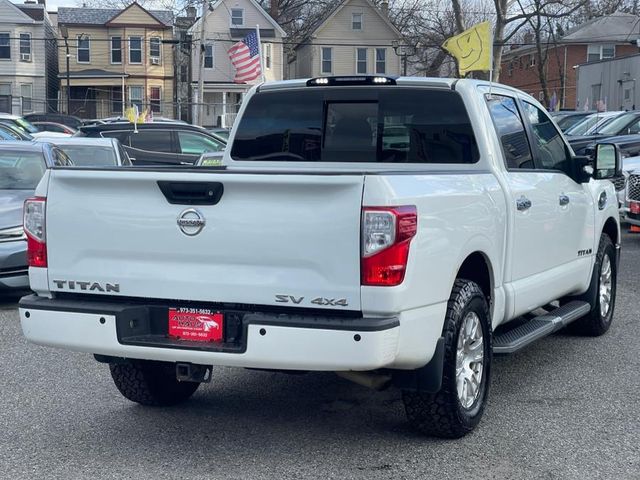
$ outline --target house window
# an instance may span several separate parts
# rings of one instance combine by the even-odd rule
[[[133,36],[129,38],[129,64],[138,64],[142,63],[142,38],[139,36]]]
[[[9,96],[11,95],[12,85],[9,83],[4,83],[0,84],[0,97],[3,96]]]
[[[122,40],[120,36],[111,37],[111,64],[118,64],[122,63]]]
[[[204,46],[204,68],[210,69],[214,68],[213,47],[213,40],[207,40]]]
[[[264,45],[265,63],[265,68],[267,69],[271,69],[272,61],[272,44],[268,43]]]
[[[161,112],[161,87],[150,87],[150,95],[149,99],[152,112],[157,113]]]
[[[149,54],[151,58],[152,64],[156,58],[158,65],[160,60],[161,54],[161,41],[159,37],[151,37],[149,41]]]
[[[357,30],[359,31],[363,29],[363,13],[352,13],[352,30]]]
[[[183,65],[180,66],[180,82],[185,83],[189,82],[188,81],[188,66],[183,64]]]
[[[356,48],[356,74],[367,74],[367,48]]]
[[[321,73],[325,74],[326,73],[332,73],[332,47],[322,47],[321,52]]]
[[[142,111],[143,95],[143,86],[129,86],[129,101],[132,106],[137,105],[140,113]]]
[[[231,11],[231,25],[236,27],[240,27],[244,25],[244,10],[242,9],[236,8],[232,8]]]
[[[513,62],[509,62],[508,67],[508,75],[510,78],[513,74]]]
[[[587,56],[587,61],[590,62],[608,58],[615,58],[615,45],[611,44],[602,45],[592,44],[588,45]]]
[[[77,63],[90,63],[90,38],[83,34],[77,36]]]
[[[21,84],[20,89],[22,100],[22,112],[32,111],[32,84]]]
[[[10,33],[0,33],[0,59],[11,59],[10,50]]]
[[[531,54],[529,60],[529,65],[530,67],[534,67],[536,64],[536,56],[533,54]]]
[[[26,62],[31,62],[31,35],[28,33],[20,33],[19,40],[20,38],[19,48],[20,46],[20,60]]]
[[[123,110],[122,107],[122,86],[116,87],[111,87],[111,109],[112,113],[121,114]]]
[[[544,97],[543,91],[539,91],[538,95],[538,99],[539,101],[543,101]]]
[[[376,51],[376,74],[385,74],[386,72],[386,49],[384,48],[377,48]]]

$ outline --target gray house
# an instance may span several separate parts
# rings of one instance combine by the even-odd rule
[[[58,89],[58,81],[57,46],[55,34],[44,5],[44,0],[38,0],[42,3],[28,2],[21,5],[12,4],[9,0],[0,0],[0,111],[20,115],[37,111],[47,111],[55,108]]]
[[[600,109],[617,110],[635,110],[640,108],[640,90],[638,83],[640,79],[640,53],[629,56],[598,61],[577,65],[577,93],[581,107],[588,103],[589,108],[596,107]]]

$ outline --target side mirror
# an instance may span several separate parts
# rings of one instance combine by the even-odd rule
[[[596,145],[594,160],[593,177],[595,179],[610,179],[620,175],[621,164],[620,155],[618,147],[614,144],[601,143]]]

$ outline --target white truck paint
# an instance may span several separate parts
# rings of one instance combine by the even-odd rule
[[[400,78],[396,86],[340,87],[346,89],[420,89],[458,92],[474,132],[479,158],[474,164],[412,164],[251,161],[236,161],[229,147],[224,156],[225,169],[52,169],[46,173],[35,195],[46,198],[47,268],[30,267],[31,285],[37,296],[24,299],[19,310],[25,336],[33,342],[111,357],[272,369],[329,370],[419,369],[432,361],[442,333],[452,288],[466,260],[481,259],[488,268],[487,296],[493,329],[554,300],[588,291],[602,231],[609,231],[615,244],[620,237],[615,187],[607,180],[592,180],[580,183],[559,170],[507,170],[500,140],[486,104],[487,83],[465,80]],[[274,312],[272,318],[248,324],[241,351],[122,343],[115,318],[126,305],[146,305],[148,301],[177,306],[187,302],[245,308],[253,312]],[[404,281],[395,287],[360,285],[362,208],[410,205],[417,209],[417,231],[411,242]],[[197,236],[182,234],[175,221],[189,206],[169,203],[157,186],[159,182],[219,182],[225,186],[219,204],[197,206],[207,223]],[[228,143],[236,142],[245,112],[255,96],[274,91],[294,95],[311,88],[304,80],[261,85],[248,94]],[[536,100],[515,89],[494,84],[491,92],[542,108]],[[526,196],[532,207],[520,212],[516,204]],[[120,286],[117,292],[102,291],[107,283]],[[607,196],[604,205],[597,206],[601,195]]]

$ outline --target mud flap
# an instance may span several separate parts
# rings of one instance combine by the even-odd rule
[[[397,370],[393,371],[393,384],[400,389],[430,393],[435,393],[439,391],[441,387],[442,381],[444,358],[444,338],[440,337],[437,341],[436,347],[432,358],[427,364],[420,368],[413,370]]]

